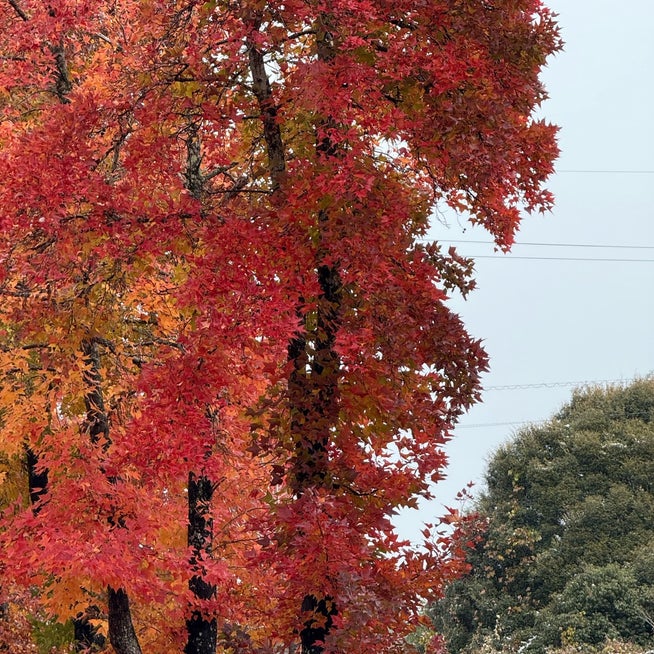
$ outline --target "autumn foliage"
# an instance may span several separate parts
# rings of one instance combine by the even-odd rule
[[[552,17],[538,0],[408,0],[170,1],[2,0],[0,7],[0,385],[2,457],[25,466],[28,487],[18,488],[15,474],[5,473],[0,538],[2,579],[39,590],[40,610],[63,621],[95,605],[109,612],[109,634],[117,651],[133,652],[139,635],[145,652],[204,651],[193,634],[194,625],[207,630],[210,649],[234,652],[284,652],[295,643],[305,652],[400,652],[421,606],[459,566],[447,553],[448,541],[428,532],[423,548],[399,541],[390,521],[396,510],[429,495],[446,462],[441,447],[460,413],[477,398],[486,355],[446,304],[449,288],[470,288],[469,269],[456,253],[423,242],[435,204],[445,202],[488,230],[501,248],[510,247],[523,209],[543,211],[552,201],[543,185],[556,154],[555,129],[531,115],[545,95],[537,75],[559,43]],[[129,597],[135,632],[126,646],[112,630],[113,600]]]

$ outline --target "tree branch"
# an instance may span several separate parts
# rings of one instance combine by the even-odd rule
[[[26,22],[29,20],[29,16],[24,12],[16,0],[7,0],[16,13],[22,20]]]
[[[263,130],[267,153],[269,173],[271,178],[273,191],[278,189],[286,169],[285,151],[280,128],[277,118],[278,108],[274,102],[271,85],[265,67],[263,52],[258,49],[254,42],[248,38],[247,42],[250,71],[253,81],[252,90],[257,100],[261,114],[261,119],[263,123]],[[254,31],[258,30],[258,25],[255,24]]]

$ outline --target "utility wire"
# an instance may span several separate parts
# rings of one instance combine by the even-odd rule
[[[488,427],[507,426],[532,425],[537,425],[548,421],[544,420],[539,421],[522,421],[500,422],[487,423],[467,424],[460,424],[456,425],[456,429],[481,428]]]
[[[514,246],[564,247],[581,248],[616,249],[647,249],[654,250],[654,245],[638,245],[598,244],[553,243],[523,242],[515,242]],[[436,239],[436,242],[441,243],[472,244],[495,245],[492,241],[480,240],[458,240],[454,239],[450,240]]]
[[[627,258],[593,257],[540,256],[505,254],[495,254],[491,255],[462,255],[474,259],[530,260],[580,261],[597,262],[640,263],[653,263],[654,259],[644,258]],[[611,244],[590,244],[525,242],[514,244],[518,246],[546,247],[559,248],[563,247],[572,248],[614,249],[631,250],[654,250],[654,245],[637,245],[629,244],[625,245]],[[491,241],[479,240],[447,239],[440,240],[436,238],[436,242],[458,244],[489,245],[494,245]],[[433,242],[433,240],[425,237],[417,240],[423,242]]]
[[[517,260],[546,260],[569,261],[605,262],[618,262],[623,263],[627,262],[636,263],[654,263],[654,259],[617,258],[590,258],[576,257],[534,256],[492,255],[464,255],[463,256],[467,258],[478,259]]]
[[[498,385],[485,387],[483,391],[513,390],[539,388],[550,388],[567,387],[597,384],[621,384],[634,382],[634,380],[615,379],[611,380],[590,380],[574,381],[552,382],[545,382],[528,384],[508,385]]]
[[[633,383],[633,379],[612,380],[590,380],[563,382],[542,383],[515,385],[491,386],[485,388],[484,390],[512,390],[536,388],[546,388],[587,385],[592,384],[622,384]],[[514,421],[483,423],[465,424],[456,425],[456,429],[481,428],[503,426],[516,426],[529,425],[536,426],[544,424],[551,421],[553,419],[544,419],[540,420],[532,420]]]
[[[553,417],[546,419],[499,422],[484,423],[464,424],[457,424],[455,429],[480,428],[504,426],[522,426],[527,425],[535,427],[543,426],[549,423],[560,423],[560,419]],[[601,414],[601,417],[612,419],[623,418],[624,414],[613,413],[615,414]],[[645,420],[649,419],[649,414],[642,413],[628,416],[630,418],[639,418]],[[562,426],[569,427],[568,423],[563,423]]]
[[[559,170],[555,170],[555,173],[571,173],[594,174],[654,174],[654,170],[624,170],[594,169],[596,170],[588,169],[561,169]]]

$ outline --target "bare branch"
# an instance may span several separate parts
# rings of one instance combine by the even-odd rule
[[[71,101],[66,97],[73,87],[69,74],[63,43],[61,43],[56,46],[51,46],[51,51],[55,59],[56,73],[55,92],[59,100],[62,104],[66,104]]]
[[[99,32],[98,32],[94,34],[95,37],[105,42],[113,47],[114,47],[114,45],[110,38],[103,34]]]
[[[225,174],[237,165],[237,162],[232,162],[231,164],[219,167],[209,172],[204,175],[204,180],[208,181],[212,179],[216,176],[221,174]]]
[[[285,39],[286,41],[298,38],[309,35],[315,35],[316,31],[312,28],[307,28],[307,29],[289,34]]]
[[[261,114],[261,118],[263,125],[263,132],[266,145],[269,172],[272,183],[273,191],[278,190],[286,169],[285,150],[277,117],[278,108],[274,101],[271,85],[265,67],[264,56],[253,41],[248,38],[247,42],[250,72],[253,80],[252,90],[257,100]],[[254,29],[259,29],[257,24]]]
[[[22,20],[27,22],[29,20],[29,16],[24,12],[16,0],[8,0],[9,4],[10,4],[17,14]]]

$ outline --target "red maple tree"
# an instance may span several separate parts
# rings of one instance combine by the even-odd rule
[[[1,530],[4,578],[39,588],[44,609],[64,620],[96,604],[109,613],[109,638],[118,654],[151,650],[285,652],[403,651],[422,604],[460,564],[428,529],[421,548],[399,540],[390,522],[397,509],[429,496],[446,463],[442,448],[457,417],[477,398],[487,356],[447,306],[447,290],[472,287],[468,262],[423,240],[436,202],[445,202],[488,230],[501,248],[510,247],[522,211],[547,210],[552,198],[543,187],[556,155],[555,128],[532,117],[545,95],[538,77],[547,57],[561,46],[553,18],[539,0],[324,0],[209,2],[6,0],[0,7],[0,148],[1,450],[7,460],[25,458],[30,488],[24,499],[3,507]]]

